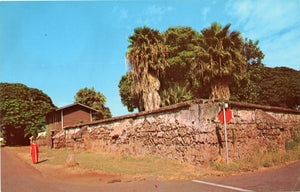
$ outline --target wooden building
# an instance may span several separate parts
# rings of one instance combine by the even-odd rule
[[[93,112],[97,112],[98,111],[90,107],[86,106],[82,104],[76,103],[77,104],[73,104],[63,107],[62,107],[46,115],[46,128],[51,128],[49,129],[55,133],[53,134],[55,134],[63,129],[64,127],[83,123],[87,123],[92,122],[93,116]]]

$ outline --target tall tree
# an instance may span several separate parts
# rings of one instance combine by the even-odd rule
[[[167,30],[164,33],[165,44],[168,48],[169,52],[167,59],[169,66],[165,68],[166,73],[163,79],[163,88],[167,88],[173,84],[178,83],[186,85],[190,79],[190,67],[193,62],[195,62],[195,58],[197,53],[196,51],[198,44],[199,38],[199,34],[194,30],[190,27],[172,27]]]
[[[200,71],[202,78],[206,83],[210,83],[211,91],[210,99],[222,99],[229,100],[230,96],[230,90],[228,85],[231,77],[238,78],[242,72],[245,66],[246,62],[241,53],[241,51],[243,44],[243,40],[239,31],[234,31],[230,32],[229,29],[231,25],[229,24],[222,28],[222,25],[216,22],[209,27],[205,29],[201,30],[201,40],[200,44],[205,51],[198,55],[198,60],[200,67]]]
[[[95,109],[99,111],[93,114],[94,120],[98,120],[102,119],[111,118],[112,116],[109,108],[105,106],[106,98],[102,93],[98,92],[97,93],[93,87],[89,89],[89,88],[80,89],[76,94],[74,98],[75,98],[75,103],[79,103],[90,107]]]
[[[163,38],[159,31],[145,27],[139,27],[134,30],[134,34],[129,37],[128,41],[130,44],[128,47],[129,51],[125,54],[129,65],[130,79],[132,80],[131,89],[132,93],[139,98],[139,110],[145,110],[147,111],[158,108],[160,107],[161,101],[160,97],[158,93],[160,86],[159,76],[163,73],[167,64],[166,59],[166,48],[163,42]]]
[[[206,96],[207,88],[200,84],[195,75],[191,69],[197,64],[195,57],[196,58],[199,53],[199,49],[202,49],[199,45],[200,38],[200,34],[196,31],[189,27],[171,27],[163,33],[166,45],[169,51],[168,55],[167,60],[169,64],[165,71],[165,75],[161,78],[162,86],[161,95],[163,100],[167,99],[173,104],[172,102],[181,102],[181,100],[173,99],[169,99],[169,96],[167,96],[167,92],[176,93],[173,91],[179,91],[177,95],[182,95],[180,98],[184,98],[183,95],[181,94],[187,93],[186,98],[191,98],[189,99],[204,97]]]
[[[26,85],[14,83],[13,84],[7,83],[0,83],[0,102],[1,130],[4,134],[6,141],[6,145],[16,145],[29,144],[29,136],[37,136],[38,132],[42,131],[45,124],[45,115],[52,110],[56,108],[53,104],[50,97],[41,91],[37,89],[27,87]]]

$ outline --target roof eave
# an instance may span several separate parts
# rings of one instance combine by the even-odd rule
[[[97,112],[99,111],[88,106],[84,105],[80,103],[74,103],[76,104],[71,104],[60,108],[55,111],[60,111],[73,106],[79,105],[89,109],[93,111]]]

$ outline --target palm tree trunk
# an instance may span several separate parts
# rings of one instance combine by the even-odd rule
[[[211,81],[211,94],[210,98],[214,100],[216,99],[220,100],[224,100],[228,101],[230,97],[230,92],[227,79],[223,78],[218,78],[220,79],[215,79]]]
[[[161,103],[161,99],[158,93],[158,91],[160,87],[160,83],[157,77],[153,76],[154,75],[149,74],[147,78],[148,78],[148,82],[149,86],[144,88],[143,93],[143,98],[145,111],[154,110],[152,109],[157,109],[159,108]]]
[[[139,98],[138,101],[138,111],[141,112],[145,110],[144,105],[143,99],[140,95],[138,98]]]

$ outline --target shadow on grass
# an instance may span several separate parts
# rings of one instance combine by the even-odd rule
[[[38,161],[37,164],[43,163],[49,160],[47,159],[43,159],[45,160]]]

